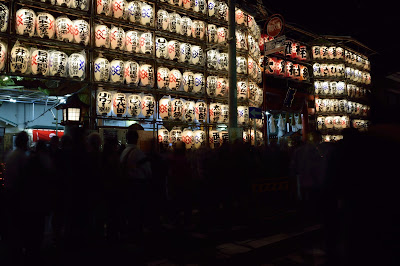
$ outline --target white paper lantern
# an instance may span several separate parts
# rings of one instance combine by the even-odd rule
[[[50,51],[49,61],[50,75],[53,76],[64,76],[67,74],[67,70],[68,58],[67,54],[61,51],[52,51],[51,53]]]
[[[329,69],[328,64],[322,64],[320,65],[321,75],[323,77],[328,77],[329,75]]]
[[[126,15],[130,22],[139,23],[141,20],[142,13],[141,6],[141,2],[139,1],[130,1],[132,2],[128,2],[126,6]]]
[[[194,144],[194,136],[193,131],[187,128],[185,128],[182,133],[182,140],[185,144],[186,149],[191,149]]]
[[[109,61],[105,58],[102,58],[100,57],[96,59],[94,63],[94,75],[95,81],[107,82],[109,80],[110,72],[110,65]]]
[[[105,91],[99,91],[97,94],[97,113],[104,116],[109,114],[111,112],[112,104],[112,96],[111,92]]]
[[[171,118],[176,121],[181,121],[183,118],[183,103],[182,99],[175,98],[175,99],[171,101]]]
[[[169,14],[169,31],[175,33],[180,33],[181,31],[181,16],[178,14],[174,12],[173,12]]]
[[[133,61],[128,61],[124,62],[124,77],[126,84],[132,84],[136,86],[139,84],[140,78],[139,69],[139,65],[137,62]]]
[[[111,28],[110,35],[110,45],[111,49],[118,50],[124,50],[126,41],[124,28],[119,27],[115,27],[115,26]]]
[[[194,5],[192,7],[194,12],[197,12],[205,14],[206,12],[206,8],[207,4],[206,0],[193,0]]]
[[[248,14],[247,17],[247,23],[248,27],[253,34],[254,35],[255,35],[254,33],[256,29],[255,30],[256,22],[253,16],[252,16]],[[258,39],[257,37],[256,39]]]
[[[226,78],[220,77],[217,80],[216,96],[226,96],[228,92],[228,80]]]
[[[81,53],[74,53],[69,56],[68,61],[68,67],[69,77],[82,79],[85,77],[86,69],[86,57]]]
[[[348,128],[350,123],[349,117],[347,116],[342,116],[341,119],[341,124],[342,128]]]
[[[169,73],[169,81],[168,88],[171,90],[175,90],[173,91],[179,90],[181,86],[182,76],[181,72],[177,69],[172,69]]]
[[[142,2],[141,9],[141,15],[140,24],[143,25],[147,26],[151,26],[153,25],[154,17],[153,7],[150,5],[143,3]]]
[[[204,75],[201,73],[195,73],[194,76],[194,80],[193,93],[199,93],[203,92],[204,84]]]
[[[321,50],[320,46],[312,46],[312,55],[314,59],[320,59],[321,57]]]
[[[325,128],[325,117],[323,116],[318,116],[317,119],[317,126],[318,130],[321,130]]]
[[[151,95],[145,95],[142,99],[142,104],[141,109],[142,115],[143,115],[147,118],[153,115],[154,114],[155,106],[155,100],[153,96]]]
[[[247,73],[252,76],[256,75],[256,62],[250,57],[248,57],[247,64]]]
[[[168,42],[168,58],[171,60],[178,59],[180,54],[180,46],[179,42],[175,40],[172,40]]]
[[[53,39],[55,34],[55,20],[53,16],[51,14],[43,12],[39,12],[37,15],[36,20],[36,32],[39,37]]]
[[[315,100],[315,111],[318,112],[322,111],[322,100],[323,99],[317,98]]]
[[[112,0],[113,16],[115,18],[120,18],[122,19],[126,17],[126,6],[127,4],[125,0]]]
[[[219,132],[220,138],[220,143],[221,145],[227,143],[229,143],[229,132],[227,131],[221,131]]]
[[[47,51],[41,49],[37,49],[32,52],[31,57],[31,68],[32,74],[36,75],[40,74],[45,76],[49,74],[49,55]]]
[[[210,68],[218,69],[218,64],[219,52],[216,50],[211,50],[207,51],[207,67]]]
[[[314,63],[313,66],[313,75],[316,77],[320,77],[321,75],[321,65],[318,63]]]
[[[140,52],[144,54],[152,54],[154,44],[153,43],[152,33],[150,32],[144,32],[146,33],[142,33],[141,36],[139,40]]]
[[[110,81],[114,83],[123,83],[124,81],[124,62],[121,60],[115,59],[111,61],[110,66]]]
[[[339,107],[339,112],[343,112],[342,113],[346,112],[348,103],[347,104],[347,100],[343,99],[341,100],[339,100],[339,105],[338,109]]]
[[[164,96],[159,100],[159,115],[161,119],[166,120],[171,116],[171,102],[170,97]]]
[[[187,18],[186,16],[181,18],[181,28],[179,33],[182,35],[187,36],[191,36],[192,34],[192,21],[188,16]]]
[[[16,27],[16,33],[20,35],[27,35],[30,37],[34,36],[35,31],[36,19],[36,15],[34,11],[30,9],[24,8],[22,8],[16,11],[16,19],[15,23]]]
[[[180,49],[179,62],[186,63],[190,62],[191,56],[191,44],[187,43],[181,43],[180,45]]]
[[[192,36],[193,38],[197,38],[201,40],[203,40],[205,35],[206,30],[206,26],[204,22],[199,20],[194,20],[192,23]]]
[[[240,73],[247,74],[247,61],[245,57],[237,56],[236,59],[236,65],[237,73]]]
[[[139,37],[139,33],[136,31],[127,31],[125,35],[125,47],[126,51],[131,52],[138,53],[140,52]]]
[[[211,43],[217,43],[218,41],[218,35],[217,26],[213,24],[208,24],[207,27],[207,32],[208,42]]]
[[[337,65],[335,64],[329,64],[328,67],[328,76],[332,77],[336,77],[337,75]]]
[[[112,13],[112,0],[97,0],[96,5],[97,14],[105,14],[106,16],[110,16]]]
[[[158,130],[158,142],[166,146],[169,144],[169,131],[164,127],[160,127]]]
[[[328,116],[326,117],[325,118],[325,122],[324,120],[325,126],[327,129],[332,129],[333,127],[333,118],[332,116]]]
[[[329,47],[328,48],[328,57],[326,58],[331,59],[335,59],[336,57],[336,48],[335,46],[331,46]]]
[[[74,38],[74,25],[72,21],[67,17],[58,17],[56,20],[56,34],[57,40],[62,41],[73,42]]]
[[[249,94],[248,95],[250,103],[254,103],[256,100],[257,95],[258,93],[258,89],[259,89],[256,83],[252,82],[249,82],[248,85],[248,90]]]
[[[329,82],[329,94],[334,95],[336,94],[337,90],[337,83],[336,81],[333,81]]]
[[[114,93],[113,98],[113,103],[112,110],[115,115],[119,117],[125,114],[125,113],[127,109],[127,99],[125,94],[123,93]]]
[[[220,117],[222,112],[221,105],[223,104],[217,103],[211,103],[209,109],[210,123],[217,123],[220,119]]]
[[[215,0],[208,0],[208,16],[212,17],[216,15],[217,9],[216,11],[217,1]]]
[[[343,59],[344,55],[344,51],[343,48],[339,47],[336,47],[336,54],[335,59]]]
[[[339,77],[344,77],[345,73],[345,65],[343,64],[337,64],[336,67],[336,76]]]
[[[70,0],[70,7],[76,9],[84,10],[88,10],[89,5],[89,1],[87,0]]]
[[[239,81],[237,84],[237,99],[242,100],[244,100],[248,98],[248,89],[247,82],[245,81]]]
[[[188,123],[193,123],[195,119],[195,102],[193,101],[185,101],[183,107],[183,120],[187,122]]]
[[[207,118],[207,105],[204,101],[200,100],[196,102],[195,107],[195,117],[198,122],[201,123],[205,122]]]
[[[252,55],[256,55],[257,54],[257,50],[258,44],[252,35],[248,35],[247,40],[248,38],[248,47],[249,51]]]
[[[228,19],[228,6],[225,2],[219,1],[217,7],[217,18],[223,20],[227,21]]]
[[[102,47],[109,48],[110,46],[110,32],[109,28],[105,25],[96,25],[95,28],[95,46],[98,47]]]
[[[209,144],[211,149],[217,148],[219,147],[221,142],[220,137],[219,131],[215,130],[210,130],[209,133]]]
[[[140,95],[138,94],[132,94],[128,96],[128,115],[132,117],[136,117],[140,115],[141,111],[141,107],[142,99]]]
[[[247,50],[247,39],[245,34],[241,30],[237,30],[235,31],[236,39],[236,48],[239,49],[243,49]]]
[[[160,89],[164,89],[168,88],[169,84],[169,69],[165,67],[159,67],[157,71],[157,87]]]
[[[208,96],[215,96],[217,95],[218,77],[216,76],[208,76],[207,79],[206,89]]]
[[[182,131],[180,127],[173,127],[171,131],[170,132],[169,139],[170,143],[174,144],[178,141],[182,141]]]
[[[7,47],[5,43],[1,41],[0,42],[0,71],[3,71],[5,67],[5,63],[7,58]]]
[[[1,3],[0,4],[0,30],[1,32],[5,32],[7,30],[9,18],[9,10],[7,6]],[[53,21],[54,23],[54,18]]]
[[[249,120],[249,114],[248,107],[246,106],[238,106],[237,109],[237,121],[239,125],[244,125],[248,124]]]
[[[221,114],[218,121],[220,123],[228,123],[229,121],[229,105],[225,104],[222,104],[221,107]]]
[[[166,39],[164,38],[159,37],[157,38],[156,39],[156,57],[159,58],[163,58],[168,59],[168,44]]]
[[[229,60],[228,53],[219,53],[218,62],[218,69],[221,70],[226,70],[226,71],[228,70],[228,66]],[[250,62],[250,59],[249,60]]]
[[[185,92],[192,92],[194,87],[194,76],[193,72],[187,71],[186,71],[182,74],[182,78],[183,88]]]
[[[157,29],[160,30],[169,30],[169,15],[167,11],[162,9],[159,9],[157,13]]]
[[[226,28],[224,27],[221,27],[217,28],[217,41],[218,43],[222,43],[226,42],[228,36],[228,32]]]
[[[206,139],[206,135],[205,131],[201,130],[195,130],[193,134],[194,136],[194,147],[195,149],[199,149],[201,146],[205,144]]]
[[[90,26],[88,22],[84,20],[80,19],[79,20],[75,20],[73,21],[74,29],[74,42],[80,44],[88,45],[89,44],[90,32]]]
[[[199,65],[203,64],[204,57],[203,53],[203,49],[199,46],[195,45],[192,45],[191,48],[191,63],[195,65]]]
[[[183,4],[182,2],[184,8],[187,9],[191,9],[192,7],[192,2],[196,1],[194,0],[183,0]]]
[[[240,9],[236,9],[235,14],[235,22],[240,25],[245,23],[245,16],[244,12]]]
[[[154,82],[154,70],[152,65],[148,64],[144,64],[139,67],[140,78],[140,84],[143,86],[153,86]]]

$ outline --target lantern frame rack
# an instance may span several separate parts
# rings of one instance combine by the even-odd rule
[[[97,89],[106,88],[116,90],[123,92],[132,93],[130,92],[139,93],[154,93],[154,89],[152,87],[148,86],[144,86],[129,84],[118,83],[110,82],[106,82],[94,81],[90,83]]]
[[[164,96],[170,96],[172,97],[173,98],[178,97],[194,99],[199,100],[203,100],[205,96],[206,93],[205,92],[197,93],[182,91],[178,91],[163,89],[156,89],[156,92],[158,96],[161,96],[160,99]],[[171,96],[175,96],[176,97],[174,97]]]
[[[321,112],[315,112],[316,116],[347,116],[351,119],[367,119],[368,117],[368,115],[356,114],[351,114],[344,112],[323,112],[319,111]]]
[[[194,12],[196,11],[186,9],[183,7],[178,6],[170,4],[166,2],[162,2],[158,1],[157,3],[158,5],[158,9],[162,9],[167,11],[169,14],[171,10],[172,11],[173,11],[179,14],[179,15],[183,15],[191,18],[192,19],[193,18],[197,20],[202,20],[203,22],[208,15],[209,14],[198,12]],[[206,10],[207,11],[208,11],[207,7]],[[155,14],[157,13],[156,11]]]
[[[114,58],[112,59],[120,58],[124,61],[128,58],[128,59],[136,61],[143,61],[149,63],[149,62],[153,62],[153,58],[148,58],[150,57],[148,56],[153,54],[134,53],[120,50],[116,50],[108,48],[102,47],[94,47],[96,48],[92,48],[93,54],[93,55],[98,56],[94,58],[93,63],[96,58],[101,56],[107,58]]]
[[[104,15],[105,14],[96,14],[96,16],[94,19],[94,26],[97,24],[110,26],[115,26],[124,28],[124,30],[128,28],[129,29],[144,31],[154,31],[154,25],[143,25],[139,23],[135,23],[128,20],[125,20],[112,17]]]
[[[164,59],[158,58],[154,61],[156,61],[158,66],[159,67],[163,66],[168,68],[169,67],[184,69],[200,72],[204,72],[205,62],[202,63],[197,65],[189,63],[178,62],[174,60]]]
[[[345,84],[350,84],[354,85],[361,86],[368,88],[372,87],[372,84],[368,84],[356,81],[354,81],[346,77],[325,77],[313,76],[314,80],[318,80],[335,81],[341,81],[347,83]]]
[[[310,59],[305,60],[301,60],[284,55],[277,52],[270,55],[267,55],[267,57],[274,57],[287,61],[291,61],[293,63],[300,64],[308,67],[312,67],[313,64],[311,63]]]
[[[161,37],[172,40],[172,39],[181,42],[188,43],[194,45],[203,46],[205,41],[206,40],[200,40],[199,38],[195,38],[191,36],[187,36],[170,32],[166,30],[156,30],[155,32],[155,36],[157,37]]]

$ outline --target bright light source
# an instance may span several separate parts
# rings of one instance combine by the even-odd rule
[[[66,103],[66,102],[65,98],[61,98],[63,99],[60,99],[60,104],[62,104]]]
[[[10,99],[10,102],[16,103],[16,100],[14,99]]]
[[[265,111],[265,114],[267,115],[271,114],[267,111]]]
[[[6,76],[3,78],[3,81],[7,81],[9,78],[10,77]]]

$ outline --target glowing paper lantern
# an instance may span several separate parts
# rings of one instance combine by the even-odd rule
[[[112,0],[98,0],[96,3],[97,10],[96,8],[97,14],[105,14],[106,16],[110,16],[112,13]]]
[[[336,67],[336,76],[339,77],[344,77],[345,75],[345,65],[343,64],[337,64]]]
[[[325,117],[323,116],[318,116],[317,119],[317,126],[318,130],[326,129],[325,128]]]
[[[125,62],[124,63],[124,78],[126,82],[126,84],[132,84],[136,86],[138,85],[140,80],[139,69],[139,65],[137,62],[133,61],[127,61]]]
[[[109,80],[110,72],[110,65],[109,61],[105,58],[100,58],[100,57],[96,59],[94,63],[94,75],[95,81],[107,81]]]
[[[187,128],[185,128],[182,133],[182,140],[185,144],[186,149],[191,149],[194,143],[194,138],[193,131]]]
[[[73,42],[74,38],[74,26],[73,22],[67,17],[63,16],[57,18],[55,24],[56,22],[56,34],[57,40],[62,41]]]
[[[37,49],[32,52],[31,57],[31,68],[32,74],[37,75],[48,75],[49,73],[49,55],[47,51],[39,49]]]
[[[141,111],[142,99],[140,95],[138,94],[132,94],[128,96],[128,112],[129,116],[134,117],[136,117],[140,115]]]
[[[227,21],[228,19],[228,5],[224,2],[221,1],[217,3],[217,10],[216,14],[218,19],[219,19]]]
[[[293,78],[299,80],[301,79],[300,72],[300,65],[298,64],[293,64]]]
[[[286,62],[284,60],[280,59],[276,59],[274,63],[274,74],[280,76],[285,76],[285,70]]]
[[[210,68],[218,69],[218,64],[219,52],[216,50],[211,50],[207,51],[207,67]]]
[[[187,36],[191,36],[192,34],[192,20],[188,17],[182,17],[181,20],[181,31],[179,33],[182,35]]]
[[[59,76],[63,77],[66,76],[67,72],[67,68],[68,58],[67,54],[61,51],[51,51],[49,55],[49,65],[50,75],[53,76]]]
[[[324,120],[325,126],[327,129],[332,129],[333,127],[333,118],[332,116],[328,116],[326,117],[325,118],[325,122]]]
[[[219,131],[215,130],[210,130],[209,133],[209,144],[211,149],[217,148],[219,147],[221,142],[220,137]]]
[[[187,122],[188,123],[193,123],[195,119],[195,102],[193,101],[185,101],[183,105],[183,120]]]
[[[221,70],[226,70],[227,72],[228,68],[228,64],[229,60],[228,53],[219,53],[218,62],[218,69]]]
[[[248,89],[247,82],[245,81],[239,81],[237,84],[237,99],[242,100],[244,100],[248,98]]]
[[[191,48],[191,57],[190,62],[195,65],[199,65],[203,64],[204,57],[203,53],[203,49],[199,46],[195,45],[192,45]]]
[[[201,73],[195,73],[194,76],[194,80],[193,93],[199,93],[203,92],[204,84],[204,75]]]
[[[191,45],[188,43],[181,43],[180,46],[180,53],[179,60],[177,61],[184,63],[188,63],[191,59]]]
[[[0,71],[3,71],[5,67],[5,64],[7,56],[7,47],[5,43],[0,41]]]
[[[248,124],[249,120],[249,114],[248,107],[246,106],[238,106],[237,109],[237,120],[238,124],[243,125],[244,125]]]
[[[183,0],[182,3],[184,8],[187,9],[191,9],[192,7],[192,1],[196,1],[194,0]]]
[[[299,57],[300,51],[300,44],[296,42],[293,42],[292,44],[291,53],[290,57],[294,59],[297,59]]]
[[[206,26],[204,22],[199,20],[194,20],[192,23],[192,37],[197,38],[203,41],[206,30]]]
[[[125,47],[126,51],[131,52],[138,53],[140,52],[139,37],[139,33],[136,31],[127,31],[125,35]],[[97,41],[97,36],[96,39]]]
[[[8,27],[9,15],[9,10],[7,6],[1,3],[0,4],[0,30],[1,32],[5,32],[6,31]],[[54,18],[53,21],[54,23]]]
[[[315,101],[315,111],[318,112],[322,111],[322,105],[321,107],[322,103],[322,99],[318,98],[316,98]]]
[[[290,61],[286,61],[285,70],[285,77],[292,78],[294,78],[294,74],[293,63]]]
[[[124,81],[124,61],[115,59],[111,61],[110,66],[110,81],[114,83],[123,83]]]
[[[110,45],[111,49],[120,50],[124,50],[126,41],[125,36],[125,31],[120,27],[115,27],[115,26],[111,28],[110,35]]]
[[[210,124],[211,123],[216,123],[220,120],[221,112],[222,112],[221,108],[221,104],[219,103],[211,103],[209,109]]]
[[[168,88],[171,90],[179,90],[181,85],[182,77],[182,76],[181,72],[177,69],[172,69],[169,73],[169,81]]]
[[[168,3],[172,5],[181,6],[182,6],[182,0],[168,0]]]
[[[247,40],[245,35],[242,31],[238,30],[235,31],[236,37],[236,48],[239,49],[246,49],[247,51]]]
[[[315,91],[314,89],[316,95],[321,94],[322,94],[322,82],[320,81],[315,81],[314,83],[314,87]]]
[[[270,75],[274,74],[275,68],[275,58],[271,57],[268,57],[266,60],[265,69],[265,73]],[[251,68],[254,69],[254,66]],[[249,71],[250,73],[250,68]]]
[[[181,16],[178,14],[174,12],[173,12],[169,14],[169,31],[175,33],[180,33],[181,31]]]
[[[216,76],[208,76],[207,79],[206,89],[208,96],[216,96],[216,94],[218,83],[218,77]]]
[[[220,143],[221,145],[227,143],[229,143],[229,132],[227,131],[220,131],[219,134],[221,143],[220,141]]]
[[[216,93],[216,96],[225,96],[227,94],[228,88],[228,82],[225,78],[221,77],[217,79],[217,85],[215,93]]]
[[[320,69],[321,67],[321,76],[324,77],[328,77],[329,75],[329,69],[328,64],[321,64],[320,67],[321,65]]]
[[[69,56],[68,61],[68,69],[69,77],[82,79],[85,77],[86,69],[86,57],[81,53],[74,53]]]
[[[127,109],[127,102],[126,95],[123,93],[114,93],[113,97],[113,101],[112,110],[115,115],[119,117],[125,114],[125,113]]]
[[[241,73],[246,74],[247,72],[247,61],[245,57],[238,56],[237,58],[236,56],[236,63],[237,73]]]
[[[187,71],[182,74],[182,80],[183,88],[185,92],[191,92],[193,91],[194,83],[194,76],[193,72]]]
[[[33,10],[25,8],[22,8],[16,11],[16,19],[15,23],[16,27],[16,33],[20,35],[27,35],[31,38],[33,36],[35,32],[36,16],[35,12]]]
[[[307,60],[308,56],[307,47],[303,45],[302,44],[299,48],[299,52],[297,58],[302,61],[303,61]]]
[[[89,44],[90,32],[90,26],[88,22],[84,20],[80,19],[73,21],[74,29],[74,42],[80,44],[88,45]]]
[[[193,6],[192,7],[194,12],[196,12],[205,13],[206,11],[206,7],[207,5],[206,0],[193,0],[194,2]]]
[[[154,114],[155,104],[155,100],[153,96],[151,95],[145,95],[142,99],[142,104],[141,109],[142,115],[143,115],[147,118],[153,115]]]
[[[217,26],[213,24],[208,24],[207,27],[207,32],[208,42],[211,43],[217,43],[218,41],[218,37]]]
[[[154,82],[154,71],[153,66],[148,64],[144,64],[139,67],[140,83],[140,85],[145,86],[153,86]]]
[[[217,29],[217,36],[218,34],[217,42],[220,43],[226,42],[226,41],[228,34],[228,30],[224,27],[220,27],[218,28]]]
[[[348,103],[347,105],[347,100],[343,99],[341,100],[339,100],[339,107],[338,105],[339,112],[346,112],[347,107]]]
[[[153,45],[154,47],[152,33],[150,32],[146,32],[141,34],[139,41],[140,52],[144,54],[152,54],[153,50]]]
[[[344,52],[343,48],[340,47],[336,47],[336,54],[335,59],[343,59],[344,53]]]
[[[96,25],[95,28],[95,46],[98,47],[102,47],[109,48],[110,44],[110,32],[109,28],[105,25]]]
[[[71,0],[70,5],[71,9],[72,8],[83,10],[88,10],[89,4],[90,3],[86,0]]]
[[[218,121],[220,123],[228,123],[229,121],[229,105],[225,104],[222,104],[221,107],[221,114]]]
[[[330,87],[330,94],[335,95],[337,92],[337,83],[336,81],[332,81],[332,83],[331,81],[329,85]]]
[[[350,123],[349,117],[347,116],[342,116],[341,119],[341,124],[342,128],[348,128]]]
[[[159,58],[163,58],[168,59],[168,44],[166,39],[164,38],[159,37],[157,38],[156,39],[156,57]]]
[[[55,34],[55,19],[51,14],[43,12],[39,12],[37,15],[36,24],[36,32],[39,37],[53,39]]]
[[[331,45],[328,49],[328,59],[335,59],[336,57],[336,47],[332,46]]]
[[[169,143],[169,131],[164,127],[160,127],[158,130],[158,142],[162,144],[163,145],[167,146]]]
[[[173,127],[173,128],[170,132],[169,139],[170,143],[174,144],[178,141],[182,141],[182,131],[180,127]]]
[[[309,79],[309,72],[307,67],[303,65],[300,65],[300,80],[303,81],[308,81]]]
[[[327,81],[323,81],[322,84],[322,93],[326,95],[329,94],[330,94],[330,89],[329,82]]]
[[[195,117],[198,122],[201,123],[205,122],[207,117],[207,105],[204,101],[200,100],[196,102],[195,107]]]
[[[154,15],[153,9],[152,6],[144,3],[142,3],[141,8],[141,13],[140,24],[145,26],[149,26],[153,25]]]
[[[235,22],[240,25],[245,23],[245,16],[244,12],[240,9],[236,9],[235,14]]]
[[[179,58],[180,50],[180,46],[178,41],[172,40],[168,42],[168,56],[170,60],[178,59]]]
[[[159,101],[159,115],[161,119],[166,120],[171,116],[171,102],[170,97],[164,96]]]
[[[206,135],[205,131],[201,130],[195,130],[193,134],[194,136],[194,147],[195,149],[199,149],[205,143],[206,139]]]
[[[313,66],[313,75],[316,77],[320,77],[321,75],[321,65],[318,63],[314,63]]]
[[[125,0],[112,0],[113,17],[116,18],[120,18],[122,19],[126,17],[126,6],[127,4]]]
[[[328,67],[328,76],[332,77],[336,77],[337,75],[337,65],[335,64],[329,64]]]
[[[217,12],[216,5],[217,7],[217,1],[215,0],[208,0],[208,16],[211,17],[215,16]]]
[[[327,59],[328,57],[328,47],[324,46],[321,46],[320,49],[321,59]]]
[[[110,113],[111,112],[112,104],[112,95],[110,92],[106,91],[99,91],[97,94],[97,113],[104,116]]]
[[[168,88],[169,84],[169,69],[164,67],[159,67],[157,71],[157,87],[160,89],[164,89]]]
[[[165,10],[160,9],[157,13],[157,29],[160,30],[168,30],[169,28],[169,15],[167,11]]]
[[[177,99],[172,100],[171,105],[171,111],[172,119],[174,120],[181,121],[183,118],[183,100],[181,99],[175,98]]]

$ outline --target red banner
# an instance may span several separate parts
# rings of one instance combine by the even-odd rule
[[[50,141],[50,140],[52,136],[56,136],[56,131],[54,130],[36,129],[38,130],[32,130],[33,140],[33,142],[37,142],[39,140]],[[57,134],[60,139],[63,136],[64,132],[63,130],[58,130]]]

